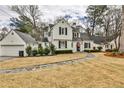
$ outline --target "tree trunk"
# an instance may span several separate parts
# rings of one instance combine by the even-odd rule
[[[122,28],[120,41],[120,51],[123,52],[124,52],[124,5],[122,5]]]

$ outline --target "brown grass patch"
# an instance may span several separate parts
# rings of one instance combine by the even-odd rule
[[[16,58],[9,60],[3,61],[5,62],[0,62],[0,69],[1,69],[16,68],[28,66],[40,64],[51,63],[60,61],[69,60],[80,58],[82,58],[86,56],[82,53],[74,53],[72,54],[61,54],[53,56],[48,56],[34,57],[30,57]]]
[[[61,66],[52,68],[39,70],[34,72],[29,72],[13,74],[1,74],[0,77],[0,87],[38,87],[38,88],[45,87],[66,87],[72,87],[70,88],[77,87],[97,87],[95,88],[102,87],[111,87],[115,88],[119,87],[124,87],[124,59],[120,58],[116,58],[104,56],[103,53],[95,53],[96,57],[96,58],[88,60],[88,61],[80,63],[81,64],[65,65]]]

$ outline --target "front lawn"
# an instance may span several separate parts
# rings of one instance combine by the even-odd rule
[[[39,70],[32,72],[28,72],[12,74],[1,74],[0,77],[0,87],[48,87],[73,87],[71,88],[77,87],[81,87],[79,88],[86,87],[115,87],[113,88],[120,87],[124,87],[124,59],[120,58],[115,58],[104,56],[104,54],[102,53],[95,53],[96,57],[96,58],[88,60],[85,62],[79,63],[81,64],[65,65],[61,66],[52,68]]]
[[[26,57],[22,58],[24,57],[20,58],[17,58],[9,60],[3,61],[5,62],[0,62],[0,69],[2,69],[15,68],[28,66],[40,64],[51,63],[61,61],[74,59],[81,58],[85,57],[85,54],[81,53],[75,53],[71,54],[60,54],[52,56],[48,56],[34,57]]]

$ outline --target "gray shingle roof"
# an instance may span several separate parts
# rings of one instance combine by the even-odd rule
[[[112,42],[110,41],[115,40],[113,39],[118,37],[112,36],[111,36],[107,38],[106,38],[102,36],[98,36],[92,35],[94,36],[89,37],[87,33],[81,33],[81,39],[84,40],[92,40],[94,43],[99,44],[103,43],[104,44],[108,42]]]
[[[28,44],[33,43],[37,43],[37,42],[31,35],[17,31],[15,31],[24,41],[26,43],[30,43]]]
[[[105,43],[106,43],[105,38],[105,37],[100,36],[96,36],[94,35],[90,37],[92,41],[93,39],[94,43],[98,44]]]
[[[81,33],[81,39],[84,40],[91,40],[87,33]]]

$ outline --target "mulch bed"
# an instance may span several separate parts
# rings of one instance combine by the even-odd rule
[[[118,54],[114,54],[110,52],[108,52],[104,54],[106,56],[119,58],[124,58],[124,54],[122,55]]]

